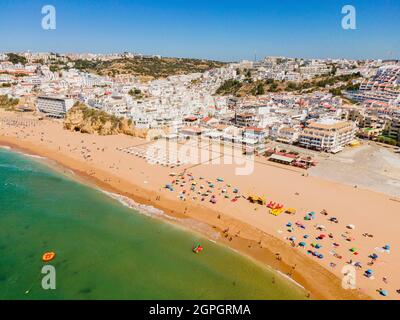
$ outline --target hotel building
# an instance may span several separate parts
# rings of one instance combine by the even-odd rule
[[[41,112],[46,114],[47,116],[57,118],[63,118],[68,111],[68,110],[72,108],[73,104],[74,104],[73,99],[69,99],[58,97],[43,96],[39,96],[37,99],[37,109]]]
[[[344,121],[339,121],[331,119],[326,119],[318,122],[310,122],[300,135],[299,139],[299,143],[302,147],[335,153],[340,151],[348,144],[355,139],[356,128],[356,123]]]

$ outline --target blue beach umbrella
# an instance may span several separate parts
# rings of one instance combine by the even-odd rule
[[[304,247],[306,246],[306,243],[305,242],[301,242],[300,241],[299,246]]]
[[[384,290],[380,290],[379,293],[383,296],[388,296],[388,291]]]

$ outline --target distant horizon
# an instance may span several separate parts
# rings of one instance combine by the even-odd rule
[[[230,62],[245,60],[254,61],[254,57],[276,56],[297,57],[305,59],[400,60],[400,40],[398,34],[400,27],[400,2],[393,0],[374,1],[370,0],[354,0],[350,3],[339,0],[326,1],[310,0],[301,2],[293,0],[282,1],[274,0],[267,1],[253,0],[248,1],[228,0],[211,1],[155,0],[150,3],[143,0],[130,1],[126,0],[105,0],[98,4],[88,0],[53,0],[49,3],[56,9],[56,30],[44,30],[41,25],[44,15],[41,11],[46,3],[42,1],[0,0],[2,8],[0,15],[0,37],[2,41],[0,51],[9,52],[30,51],[34,52],[97,53],[136,52],[146,55],[160,55],[164,57],[203,59]],[[345,30],[342,26],[343,13],[342,8],[348,4],[352,5],[356,11],[356,30]]]
[[[72,51],[68,52],[56,51],[42,51],[25,50],[21,51],[4,51],[0,53],[6,54],[10,53],[19,54],[29,53],[36,54],[41,54],[49,53],[65,55],[74,54],[90,54],[103,55],[122,54],[126,53],[128,54],[132,54],[155,57],[160,56],[161,58],[180,59],[185,59],[204,60],[220,62],[229,64],[230,63],[236,63],[244,61],[256,62],[261,61],[268,57],[272,57],[292,59],[315,60],[338,60],[361,61],[379,60],[384,61],[395,61],[400,62],[400,58],[376,58],[354,59],[349,58],[345,57],[340,58],[334,57],[318,58],[320,57],[305,57],[297,56],[297,57],[281,55],[269,55],[257,57],[257,60],[251,59],[253,60],[248,59],[232,60],[228,61],[211,59],[207,58],[185,56],[187,57],[179,56],[165,56],[155,53],[144,53],[137,51],[117,51],[103,52],[89,51],[91,52],[83,51]]]

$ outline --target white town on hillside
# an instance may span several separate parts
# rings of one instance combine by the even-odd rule
[[[266,139],[321,151],[337,153],[355,140],[356,136],[363,138],[385,137],[395,144],[400,145],[400,65],[399,61],[327,59],[308,59],[277,57],[267,57],[260,61],[244,61],[226,64],[222,67],[204,72],[170,76],[166,78],[143,82],[136,76],[131,75],[101,76],[73,69],[75,59],[98,60],[109,60],[125,57],[137,57],[139,54],[62,54],[25,52],[18,54],[26,58],[26,64],[13,64],[6,53],[0,54],[0,94],[23,101],[22,109],[33,109],[48,117],[62,118],[77,100],[91,107],[121,117],[129,118],[137,128],[158,129],[167,137],[184,138],[191,136],[199,136],[203,138],[244,145],[255,152],[260,151]],[[271,79],[299,83],[326,75],[336,76],[358,74],[357,80],[352,80],[358,89],[354,90],[343,90],[340,95],[334,95],[328,90],[313,90],[301,93],[288,91],[268,92],[259,95],[242,97],[216,94],[217,89],[228,80],[244,81],[250,75],[252,81]],[[65,62],[67,67],[61,70],[51,71],[48,62],[54,59]],[[131,95],[132,91],[140,92],[140,96]],[[332,84],[331,88],[338,88],[338,84]]]

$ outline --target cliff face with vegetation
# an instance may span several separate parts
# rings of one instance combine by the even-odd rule
[[[288,81],[280,81],[271,79],[252,81],[250,70],[246,74],[246,78],[242,81],[232,79],[226,81],[217,89],[216,94],[221,95],[233,95],[238,97],[262,95],[266,93],[282,92],[305,93],[324,90],[328,91],[334,95],[339,96],[343,90],[357,90],[359,86],[358,84],[353,84],[352,81],[360,78],[360,74],[356,74],[336,76],[330,75],[317,77],[311,80],[306,80],[299,83]],[[330,88],[330,86],[338,84],[337,88]]]
[[[216,61],[195,59],[173,58],[163,58],[149,57],[143,58],[137,57],[135,58],[124,58],[107,61],[76,60],[74,63],[74,68],[84,71],[94,73],[101,75],[115,76],[119,74],[127,74],[146,77],[150,80],[156,78],[164,78],[171,75],[187,74],[191,73],[204,72],[210,69],[221,67],[226,63]]]
[[[2,108],[8,110],[12,110],[18,105],[19,101],[18,99],[9,98],[7,95],[0,95],[0,108]]]
[[[134,128],[131,120],[114,116],[102,111],[92,109],[81,103],[77,103],[68,112],[64,121],[64,128],[68,130],[91,134],[96,133],[100,135],[110,135],[123,134],[145,138],[147,131]]]

